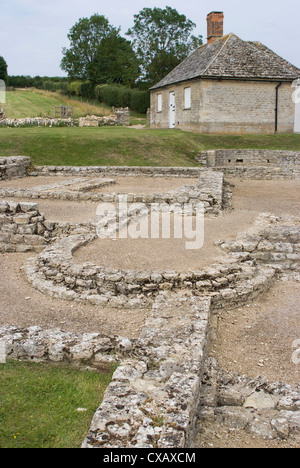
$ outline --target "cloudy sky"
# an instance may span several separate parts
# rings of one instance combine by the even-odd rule
[[[0,0],[0,56],[3,56],[8,64],[10,75],[53,76],[65,76],[60,67],[60,62],[62,58],[62,47],[69,46],[67,35],[71,27],[82,17],[89,17],[95,13],[106,16],[111,24],[117,27],[121,26],[121,34],[125,36],[126,31],[133,25],[133,16],[145,7],[161,7],[170,6],[197,24],[194,34],[202,34],[206,42],[206,15],[212,11],[225,11],[224,34],[232,32],[245,40],[260,41],[284,58],[300,68],[300,0],[253,0],[246,2],[239,0],[188,0],[184,2],[177,0],[117,0]]]

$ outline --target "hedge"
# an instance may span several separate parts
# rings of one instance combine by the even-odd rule
[[[133,89],[120,85],[102,84],[95,86],[89,81],[76,81],[68,82],[67,78],[34,77],[36,78],[21,76],[11,76],[9,79],[9,86],[19,87],[32,86],[50,91],[57,91],[79,97],[97,99],[100,103],[104,103],[111,107],[128,107],[132,110],[139,113],[146,113],[148,108],[150,107],[150,95],[147,90]]]
[[[146,113],[150,105],[150,96],[148,91],[143,91],[135,89],[132,89],[121,86],[106,85],[104,86],[96,86],[96,94],[101,103],[102,101],[109,106],[120,107],[129,107],[130,109],[139,113]]]

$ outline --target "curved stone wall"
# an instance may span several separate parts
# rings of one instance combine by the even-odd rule
[[[114,307],[148,307],[161,291],[178,291],[184,289],[203,295],[210,295],[215,306],[233,305],[247,301],[265,289],[274,276],[274,269],[258,266],[254,261],[232,261],[220,263],[200,271],[188,272],[164,271],[160,272],[115,270],[105,269],[91,263],[77,264],[71,255],[75,250],[93,240],[95,236],[89,234],[71,236],[62,239],[44,250],[38,257],[29,259],[25,264],[25,273],[29,281],[39,290],[53,296],[69,300],[84,301],[99,305],[108,305]]]

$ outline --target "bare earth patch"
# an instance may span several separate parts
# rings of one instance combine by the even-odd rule
[[[258,375],[262,375],[271,382],[283,381],[291,385],[297,385],[300,380],[300,366],[293,364],[292,355],[295,350],[292,345],[295,340],[299,339],[300,335],[299,307],[300,301],[300,283],[292,281],[286,283],[279,280],[267,293],[254,302],[246,305],[245,307],[233,310],[222,310],[219,319],[216,342],[210,347],[209,354],[217,359],[221,368],[254,378]]]
[[[36,325],[46,329],[53,328],[59,328],[64,331],[83,332],[93,332],[134,338],[138,337],[147,315],[147,310],[120,310],[112,308],[102,308],[86,304],[65,301],[53,298],[43,294],[28,284],[23,272],[23,266],[26,259],[33,254],[0,254],[0,326],[10,324],[22,327],[32,326]]]

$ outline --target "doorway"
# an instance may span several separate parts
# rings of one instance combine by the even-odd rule
[[[175,128],[175,92],[171,91],[169,94],[169,128]]]

